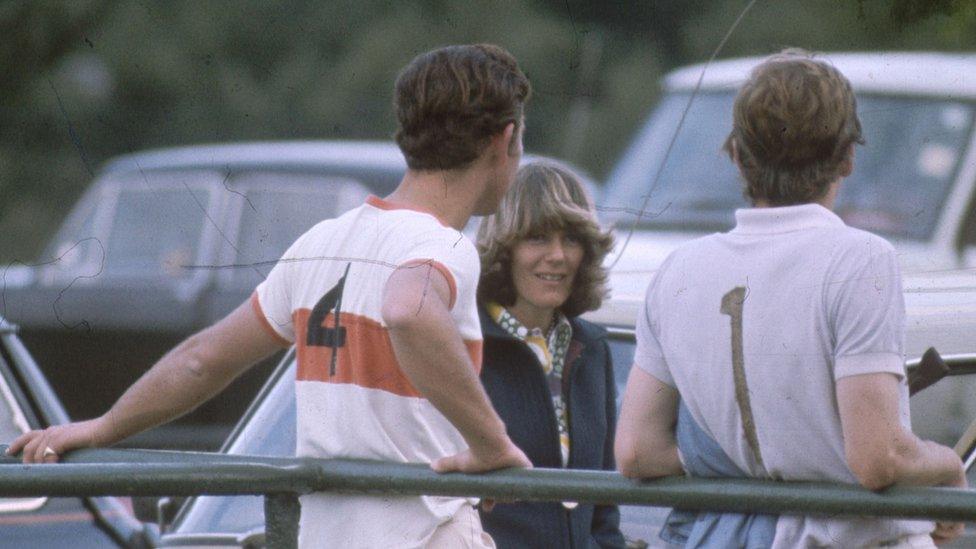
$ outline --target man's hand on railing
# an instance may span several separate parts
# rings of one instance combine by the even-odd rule
[[[501,449],[489,448],[478,453],[468,449],[457,454],[438,459],[430,465],[435,472],[441,473],[454,472],[475,473],[510,467],[523,468],[532,468],[532,463],[522,451],[507,436]],[[485,498],[479,503],[484,512],[491,512],[496,503],[495,499]]]
[[[56,463],[60,455],[68,451],[79,448],[98,446],[98,423],[102,418],[55,426],[42,430],[34,430],[26,433],[14,440],[6,451],[7,455],[15,455],[23,450],[22,460],[26,463]]]
[[[935,529],[931,535],[936,545],[944,545],[960,537],[964,532],[965,523],[961,522],[953,522],[937,521]],[[960,473],[957,477],[954,482],[947,485],[948,487],[961,488],[968,488],[968,483],[964,469],[960,469]]]
[[[503,443],[497,446],[489,446],[475,450],[468,449],[454,455],[438,459],[431,464],[432,469],[439,473],[453,472],[476,473],[509,467],[526,468],[532,468],[531,462],[526,456],[507,436]]]

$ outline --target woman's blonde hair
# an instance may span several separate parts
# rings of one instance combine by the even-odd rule
[[[511,272],[511,251],[518,242],[528,236],[562,230],[578,238],[584,248],[584,255],[575,277],[569,299],[558,308],[566,317],[573,317],[598,308],[607,294],[607,273],[602,264],[613,245],[613,238],[609,231],[602,230],[597,221],[592,201],[582,185],[580,177],[561,164],[551,161],[536,161],[521,167],[511,187],[503,199],[496,213],[483,219],[478,232],[477,245],[482,268],[477,297],[482,302],[494,301],[506,307],[514,304],[517,296]]]

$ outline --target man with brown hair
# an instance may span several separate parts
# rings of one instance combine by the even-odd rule
[[[384,199],[370,196],[364,205],[313,227],[295,242],[248,301],[218,323],[183,342],[162,359],[120,398],[108,413],[96,419],[29,433],[11,444],[11,453],[23,449],[25,462],[57,461],[57,455],[80,446],[104,446],[179,416],[215,394],[249,366],[282,346],[297,345],[297,454],[304,457],[373,459],[409,463],[431,463],[436,470],[473,472],[531,464],[510,439],[477,378],[481,360],[481,335],[475,295],[480,263],[473,244],[460,233],[471,215],[492,213],[514,177],[522,152],[523,109],[530,93],[529,83],[510,54],[495,45],[448,46],[420,55],[403,70],[396,83],[397,140],[410,166],[397,189]],[[314,493],[301,497],[300,546],[313,547],[492,547],[470,499],[438,497],[384,497]]]
[[[617,467],[629,478],[679,474],[858,483],[872,490],[892,485],[966,485],[960,460],[951,449],[916,437],[910,430],[903,350],[904,305],[895,249],[881,237],[846,226],[831,210],[842,180],[853,171],[854,145],[862,141],[854,94],[846,78],[829,64],[797,50],[788,50],[757,65],[735,98],[733,128],[725,147],[745,179],[745,192],[755,207],[736,211],[736,228],[691,242],[672,253],[657,272],[638,318],[638,344],[620,418],[616,443]],[[670,542],[691,546],[786,547],[928,547],[961,534],[961,525],[902,520],[675,512],[661,535]]]

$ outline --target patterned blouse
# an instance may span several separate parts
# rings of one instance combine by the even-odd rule
[[[569,430],[569,421],[566,404],[562,389],[562,373],[567,353],[572,336],[572,328],[567,318],[562,313],[557,313],[554,325],[547,336],[540,328],[527,329],[504,307],[496,303],[488,303],[486,307],[488,314],[501,328],[514,337],[524,342],[536,357],[546,376],[552,398],[558,425],[562,466],[568,465],[570,447]]]

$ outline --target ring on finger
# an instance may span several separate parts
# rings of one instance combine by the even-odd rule
[[[43,456],[46,457],[52,456],[56,456],[58,455],[56,451],[52,448],[50,446],[46,446],[43,451]]]

